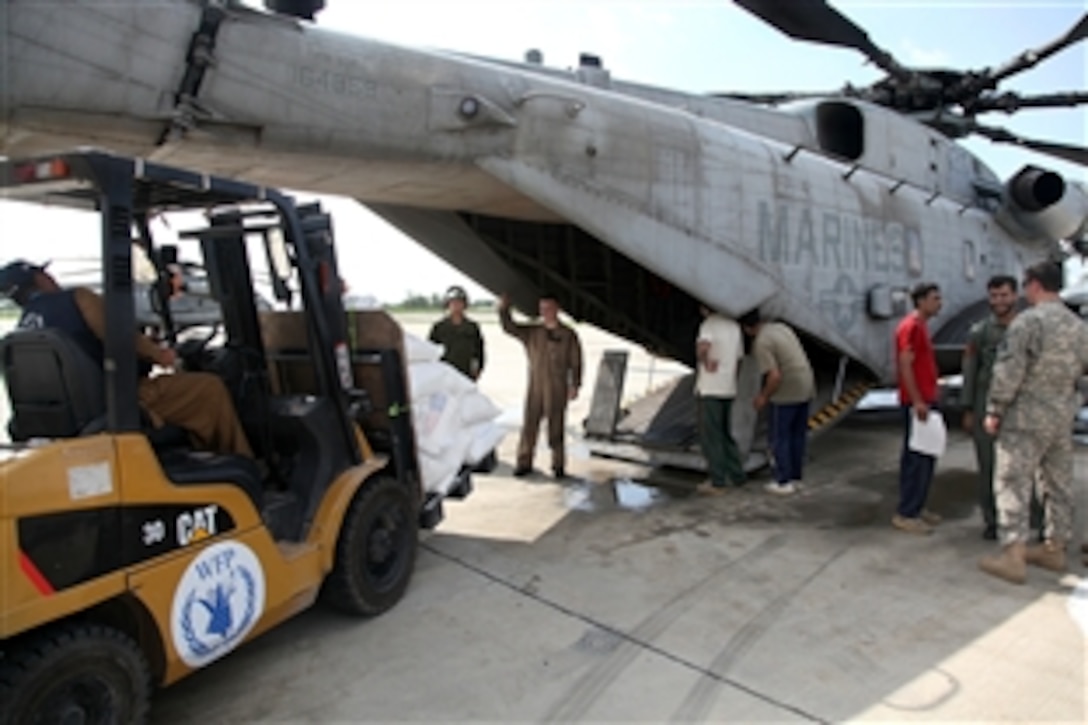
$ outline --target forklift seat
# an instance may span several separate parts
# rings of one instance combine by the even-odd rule
[[[33,438],[65,438],[98,433],[106,428],[106,408],[102,367],[63,331],[53,328],[15,329],[0,341],[0,356],[12,411],[9,433],[13,441],[23,442]],[[152,427],[145,411],[141,410],[141,419],[150,442],[157,449],[188,445],[188,433],[175,426]]]
[[[0,343],[0,355],[12,410],[9,432],[13,441],[21,442],[34,438],[66,438],[97,433],[105,428],[104,376],[101,367],[64,332],[50,328],[13,330]],[[169,479],[178,484],[224,481],[233,482],[245,491],[259,508],[262,495],[261,475],[253,462],[240,457],[198,453],[180,446],[188,446],[188,434],[177,426],[167,425],[156,429],[150,428],[141,409],[141,419],[145,421],[145,433],[156,452]]]
[[[59,438],[79,436],[96,428],[106,411],[101,367],[66,334],[57,329],[18,329],[11,332],[0,342],[3,372],[11,404],[12,414],[9,430],[13,441],[25,441],[32,438]]]

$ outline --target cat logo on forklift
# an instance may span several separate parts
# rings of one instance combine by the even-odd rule
[[[218,510],[218,506],[214,504],[209,505],[179,514],[176,521],[176,535],[179,546],[186,546],[190,543],[208,538],[218,533],[216,522],[216,517]]]

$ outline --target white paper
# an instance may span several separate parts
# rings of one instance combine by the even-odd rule
[[[943,417],[939,411],[930,410],[924,422],[919,420],[912,410],[911,417],[911,431],[908,446],[910,450],[934,457],[940,457],[946,448],[947,432]]]

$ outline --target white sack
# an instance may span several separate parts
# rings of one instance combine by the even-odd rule
[[[460,428],[451,438],[448,445],[443,451],[442,456],[443,460],[447,460],[456,463],[458,469],[468,460],[469,452],[473,443],[473,431],[468,428]]]
[[[413,400],[421,399],[436,392],[441,392],[454,395],[467,393],[476,390],[473,382],[454,368],[446,363],[434,361],[428,362],[414,362],[409,366],[408,371],[410,386],[410,395]]]
[[[465,462],[471,465],[479,463],[484,457],[498,446],[508,431],[493,421],[487,421],[472,428],[472,442],[469,448],[467,457]]]
[[[509,430],[520,428],[523,423],[523,408],[519,406],[506,408],[494,422],[498,425]],[[546,427],[541,426],[544,431]]]
[[[442,392],[436,392],[421,398],[416,398],[412,400],[413,422],[418,449],[433,456],[439,456],[447,446],[451,437],[461,426],[456,397]]]
[[[422,481],[424,490],[428,492],[436,492],[443,495],[447,493],[457,474],[463,466],[470,447],[473,441],[471,431],[467,429],[460,429],[448,437],[446,444],[440,453],[435,455],[421,451],[419,455]]]
[[[503,412],[487,397],[476,389],[461,396],[459,403],[461,423],[466,426],[473,426],[479,423],[494,420]]]
[[[405,334],[405,348],[409,359],[408,372],[413,420],[424,491],[445,495],[463,466],[476,464],[498,445],[509,430],[520,423],[520,411],[513,411],[519,420],[512,425],[495,423],[502,411],[480,392],[472,380],[450,365],[440,361],[443,347]]]
[[[416,362],[436,362],[440,360],[444,352],[444,347],[427,340],[422,339],[404,331],[403,337],[406,356],[409,364]]]
[[[419,456],[420,473],[424,491],[428,493],[436,493],[443,495],[447,492],[460,468],[457,464],[451,464],[445,459],[431,456],[421,452]]]

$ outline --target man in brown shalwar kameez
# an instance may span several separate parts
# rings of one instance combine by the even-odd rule
[[[230,395],[221,379],[212,374],[192,372],[141,378],[138,393],[140,403],[157,428],[166,422],[184,429],[192,436],[199,447],[220,452],[253,457],[253,453],[236,413]],[[55,328],[67,333],[93,360],[103,363],[106,314],[104,300],[89,289],[80,287],[63,289],[44,268],[19,260],[0,269],[0,294],[11,298],[24,310],[19,322],[19,328]],[[144,335],[137,334],[135,349],[141,360],[171,368],[177,360],[173,349],[160,346]]]
[[[576,399],[582,382],[582,351],[577,332],[558,321],[559,305],[557,299],[550,295],[542,295],[537,305],[542,322],[533,324],[517,324],[511,317],[509,297],[504,293],[499,306],[500,318],[504,331],[522,341],[526,348],[529,365],[529,381],[524,410],[524,417],[514,475],[521,477],[531,473],[534,451],[541,418],[548,418],[548,441],[552,456],[552,471],[557,479],[565,478],[565,414],[568,401]]]

